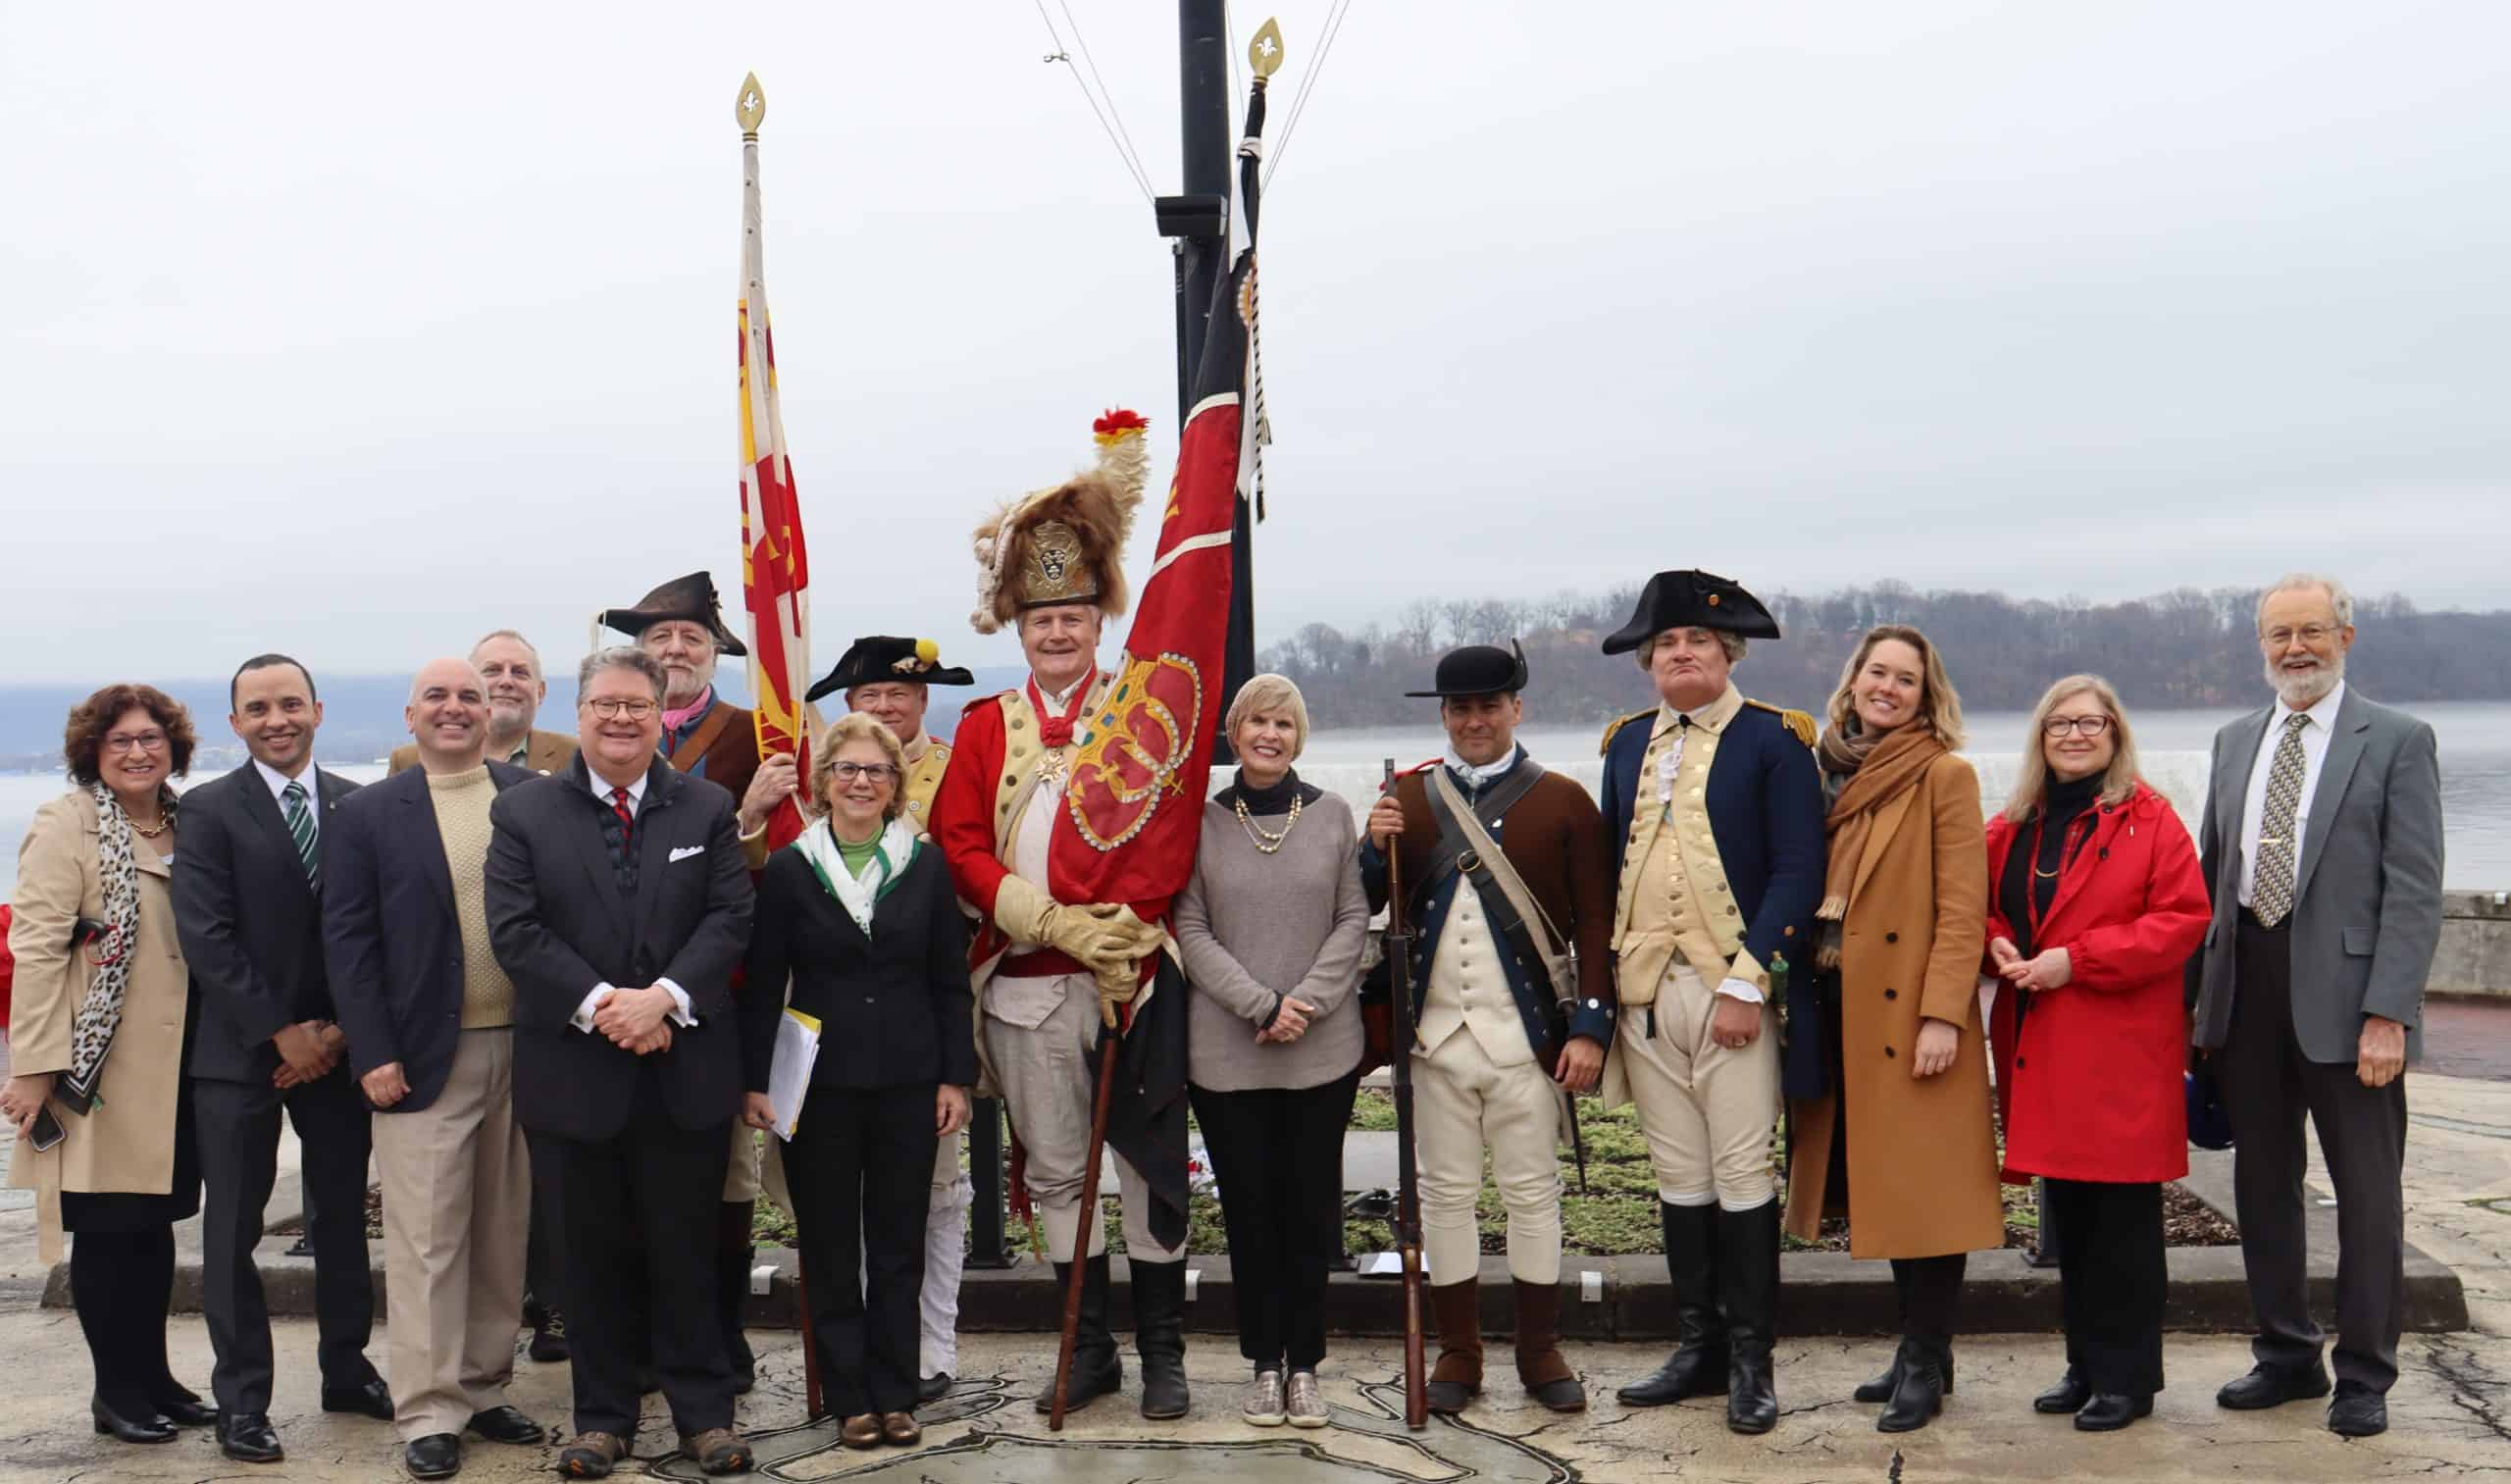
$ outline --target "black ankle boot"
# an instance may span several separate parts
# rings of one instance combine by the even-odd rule
[[[1897,1389],[1905,1368],[1902,1353],[1896,1349],[1893,1360],[1876,1378],[1856,1388],[1852,1395],[1856,1402],[1869,1404],[1889,1402]],[[1951,1396],[1955,1389],[1951,1351],[1944,1351],[1944,1362],[1942,1374],[1944,1395]]]
[[[1165,1420],[1184,1416],[1190,1407],[1190,1397],[1184,1365],[1183,1312],[1186,1265],[1183,1259],[1171,1262],[1131,1261],[1131,1286],[1143,1385],[1140,1410],[1146,1418]]]
[[[719,1309],[736,1394],[751,1392],[755,1383],[755,1359],[744,1334],[743,1317],[749,1291],[749,1274],[756,1251],[751,1237],[755,1203],[720,1203],[717,1251]]]
[[[1066,1396],[1066,1411],[1076,1410],[1099,1398],[1116,1392],[1121,1384],[1121,1364],[1107,1320],[1109,1278],[1108,1258],[1102,1254],[1085,1262],[1070,1381]],[[1035,1409],[1044,1415],[1052,1411],[1054,1380],[1051,1375],[1046,1389],[1034,1401]],[[1054,1263],[1057,1296],[1069,1293],[1071,1270],[1069,1263]]]
[[[1661,1203],[1661,1220],[1668,1276],[1676,1301],[1677,1348],[1656,1372],[1615,1392],[1625,1406],[1651,1407],[1674,1404],[1687,1398],[1724,1393],[1728,1384],[1727,1336],[1718,1312],[1717,1206],[1679,1206]]]
[[[1909,1432],[1924,1427],[1941,1412],[1950,1359],[1950,1347],[1913,1338],[1905,1338],[1901,1347],[1901,1379],[1877,1423],[1878,1431],[1889,1433]]]
[[[1774,1427],[1777,1414],[1772,1368],[1772,1351],[1778,1281],[1779,1207],[1776,1199],[1742,1212],[1717,1211],[1719,1296],[1729,1349],[1727,1425],[1732,1432],[1749,1435],[1767,1433]]]

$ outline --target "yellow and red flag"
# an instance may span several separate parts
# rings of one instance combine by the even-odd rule
[[[764,113],[763,94],[753,74],[745,78],[736,107],[743,129],[743,204],[741,291],[739,301],[740,437],[743,605],[746,614],[750,683],[759,756],[794,755],[801,778],[809,772],[802,697],[809,683],[807,565],[802,524],[783,429],[767,299],[764,284],[757,128]],[[769,820],[767,842],[773,849],[798,837],[805,821],[790,796]]]

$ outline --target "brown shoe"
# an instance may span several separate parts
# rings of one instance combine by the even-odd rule
[[[861,1450],[877,1448],[882,1440],[882,1418],[877,1414],[867,1412],[846,1417],[842,1424],[841,1440],[846,1447]]]
[[[1439,1353],[1425,1387],[1429,1410],[1443,1414],[1459,1413],[1481,1389],[1483,1356],[1477,1278],[1469,1277],[1458,1283],[1428,1286],[1430,1305],[1439,1339]]]
[[[914,1446],[922,1440],[922,1430],[911,1414],[903,1411],[891,1411],[883,1414],[880,1419],[881,1434],[884,1441],[893,1446]]]
[[[753,1463],[751,1449],[735,1429],[728,1427],[708,1430],[695,1436],[685,1436],[680,1439],[680,1451],[695,1462],[704,1474],[719,1475],[749,1472]]]
[[[607,1477],[616,1463],[630,1453],[628,1440],[618,1435],[600,1431],[588,1431],[578,1435],[560,1450],[555,1471],[570,1478],[596,1479]]]
[[[1587,1406],[1582,1386],[1559,1350],[1559,1289],[1557,1285],[1515,1281],[1512,1286],[1515,1303],[1515,1343],[1517,1371],[1528,1394],[1543,1406],[1555,1411],[1569,1412],[1583,1411]]]

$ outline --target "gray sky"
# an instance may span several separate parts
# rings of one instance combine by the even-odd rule
[[[1357,625],[1422,595],[1593,589],[1685,564],[1798,592],[1879,579],[2109,598],[2320,566],[2433,606],[2501,605],[2510,474],[2511,113],[2500,88],[2511,9],[2452,3],[1558,5],[1361,0],[1352,10],[1265,202],[1265,359],[1277,439],[1256,569],[1263,640],[1314,619]],[[572,657],[591,613],[699,564],[738,593],[734,322],[739,237],[738,82],[761,77],[768,272],[791,442],[814,558],[817,665],[860,631],[926,633],[971,663],[1012,659],[1011,640],[971,636],[968,530],[988,504],[1075,468],[1102,406],[1145,409],[1162,481],[1175,435],[1167,247],[1029,3],[182,8],[0,0],[0,588],[56,642],[17,646],[2,681],[213,674],[274,646],[328,670],[396,671],[506,623]],[[1175,8],[1161,0],[1068,0],[1158,190],[1177,189]],[[1326,0],[1278,0],[1290,52],[1270,134],[1316,52]],[[1240,48],[1267,12],[1236,14]]]

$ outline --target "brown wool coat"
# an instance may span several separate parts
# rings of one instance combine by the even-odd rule
[[[1851,1251],[1856,1257],[1916,1257],[2001,1248],[2003,1228],[1984,1034],[1975,1003],[1987,892],[1980,789],[1971,764],[1949,753],[1932,763],[1918,784],[1878,810],[1864,852],[1844,928],[1841,964],[1842,1084],[1832,1098],[1790,1103],[1791,1150],[1786,1227],[1812,1241],[1826,1207],[1829,1141],[1839,1135],[1844,1094]],[[1910,1068],[1922,1015],[1951,1022],[1962,1031],[1954,1063],[1931,1079],[1913,1079]]]
[[[40,1154],[23,1141],[15,1146],[7,1184],[14,1188],[95,1193],[166,1194],[172,1189],[174,1141],[188,1003],[188,978],[175,927],[168,866],[145,840],[132,840],[138,870],[138,925],[124,1000],[124,1016],[104,1063],[97,1103],[86,1116],[55,1111],[69,1133],[62,1145]],[[77,917],[102,921],[106,912],[98,863],[99,805],[81,791],[48,802],[38,810],[21,850],[8,946],[15,956],[10,1050],[15,1075],[70,1069],[74,1021],[90,977],[84,956],[68,947]],[[44,1251],[58,1247],[57,1207],[40,1224]]]

